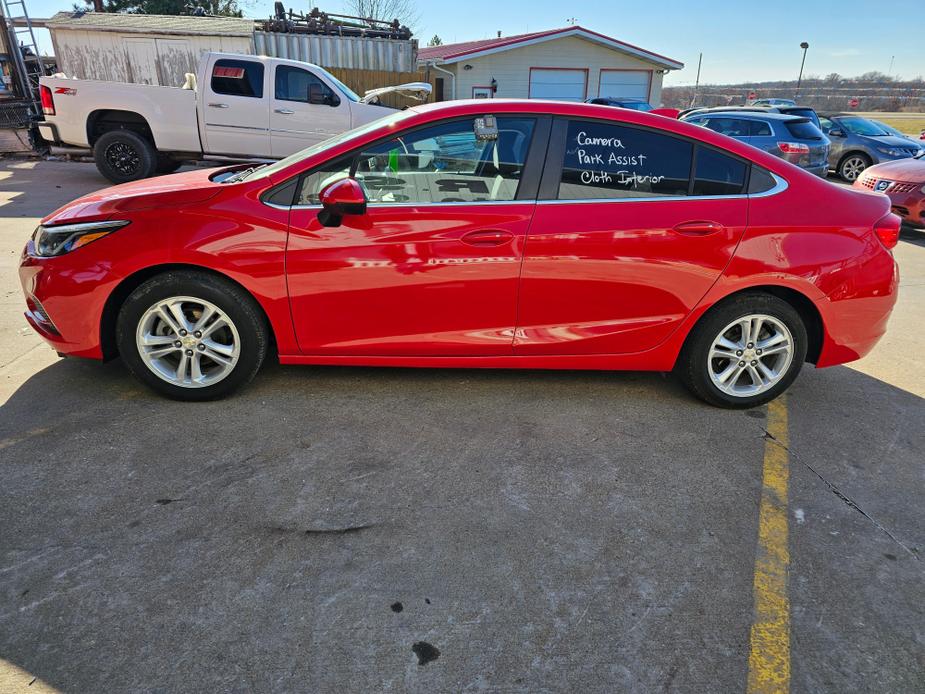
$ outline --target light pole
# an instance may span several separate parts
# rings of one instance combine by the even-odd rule
[[[803,54],[796,90],[798,92],[800,88],[802,79],[803,70],[805,65],[806,53],[809,46],[808,42],[803,42],[800,44],[800,48],[803,49]]]

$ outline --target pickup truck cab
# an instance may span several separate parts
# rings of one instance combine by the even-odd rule
[[[207,159],[251,161],[278,159],[343,132],[378,119],[390,111],[374,102],[383,94],[394,90],[421,99],[431,92],[429,83],[412,83],[370,91],[362,98],[323,68],[305,62],[240,54],[204,53],[197,74],[189,73],[182,88],[72,79],[57,76],[40,78],[40,88],[44,117],[37,125],[42,138],[57,145],[92,150],[99,171],[113,183],[122,183],[176,170],[186,160]]]

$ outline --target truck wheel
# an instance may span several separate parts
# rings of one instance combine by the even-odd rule
[[[160,175],[173,173],[179,169],[183,165],[183,161],[173,159],[173,158],[168,155],[158,154],[157,161],[156,173]]]
[[[99,172],[110,181],[118,184],[150,177],[156,173],[158,157],[153,145],[136,132],[124,129],[105,132],[94,145],[94,159]]]

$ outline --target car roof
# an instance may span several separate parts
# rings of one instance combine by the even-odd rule
[[[806,117],[789,114],[785,114],[767,111],[729,110],[725,111],[711,111],[692,114],[692,117],[713,116],[722,116],[739,118],[749,120],[768,120],[784,122],[801,121],[810,121]]]

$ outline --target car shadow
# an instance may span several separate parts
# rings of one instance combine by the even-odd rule
[[[701,660],[711,681],[738,682],[742,675],[728,653],[746,651],[761,458],[766,439],[763,410],[724,411],[696,402],[673,377],[653,373],[459,370],[267,366],[248,389],[225,401],[189,405],[158,398],[131,379],[122,364],[65,359],[34,374],[0,408],[4,482],[0,493],[0,657],[61,691],[176,689],[227,690],[449,690],[480,675],[541,671],[529,681],[535,691],[551,681],[563,686],[616,661],[650,690],[662,680],[693,684]],[[845,367],[805,372],[789,394],[793,445],[825,476],[844,468],[878,477],[895,516],[883,522],[913,523],[924,487],[915,470],[885,476],[867,454],[892,444],[891,467],[906,455],[894,429],[925,417],[924,399]],[[413,661],[411,644],[436,642],[446,655],[427,670]],[[673,665],[667,657],[679,628],[701,646]],[[552,653],[546,639],[571,624],[565,655]],[[921,450],[922,433],[907,430],[907,446]],[[683,615],[712,615],[679,627]],[[868,473],[850,466],[860,456]],[[848,508],[832,494],[833,507]]]
[[[910,243],[918,246],[925,247],[925,229],[918,229],[905,224],[902,225],[900,235],[900,241]]]

